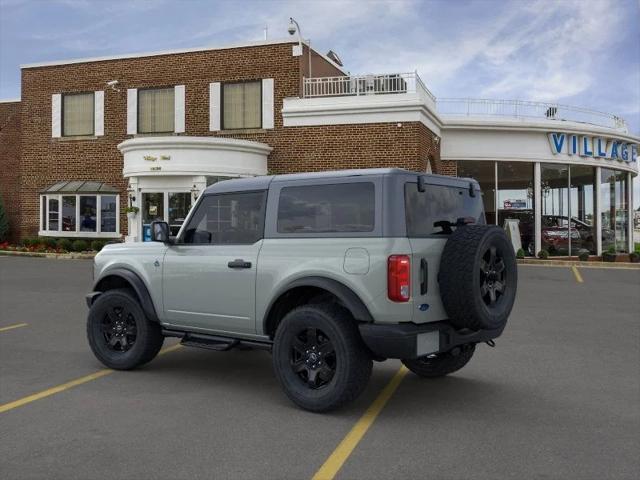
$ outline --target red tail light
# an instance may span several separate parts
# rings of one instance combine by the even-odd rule
[[[398,302],[407,302],[410,297],[410,257],[407,255],[393,255],[388,258],[388,298],[393,301]]]

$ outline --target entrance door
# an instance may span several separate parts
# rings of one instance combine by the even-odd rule
[[[142,192],[142,241],[151,241],[150,230],[151,221],[164,221],[168,223],[170,227],[170,235],[176,237],[191,207],[191,196],[190,192]]]
[[[165,318],[171,324],[185,328],[222,332],[228,331],[250,333],[256,333],[255,310],[255,288],[258,257],[262,242],[266,192],[247,192],[229,194],[209,195],[202,199],[180,238],[168,249],[164,259],[163,276],[163,291]]]

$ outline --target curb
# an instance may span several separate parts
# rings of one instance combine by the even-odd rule
[[[604,269],[635,269],[640,270],[640,263],[620,262],[589,262],[566,260],[551,260],[529,259],[518,259],[517,261],[518,265],[536,266],[567,267],[597,268]]]
[[[25,252],[4,250],[0,250],[0,256],[34,257],[44,258],[65,260],[86,259],[93,259],[96,254],[94,253],[56,253],[34,252]]]

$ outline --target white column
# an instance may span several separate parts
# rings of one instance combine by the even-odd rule
[[[94,91],[94,136],[104,136],[104,91]]]
[[[218,82],[214,82],[209,84],[209,131],[219,131],[221,128],[221,84]]]
[[[133,217],[127,214],[127,223],[128,233],[124,240],[127,242],[135,242],[139,240],[140,225],[140,221],[142,214],[141,210]],[[134,191],[133,196],[135,197],[135,201],[131,202],[131,206],[136,206],[140,208],[141,204],[141,194],[138,190],[138,177],[131,177],[129,180],[129,188]],[[129,205],[129,199],[127,196],[127,205]]]
[[[137,89],[127,89],[127,134],[132,135],[137,134]]]
[[[185,133],[185,85],[178,85],[174,87],[174,129],[175,133]]]
[[[61,137],[62,133],[62,126],[61,122],[62,110],[62,94],[52,94],[52,137],[57,138]]]
[[[628,227],[628,252],[630,253],[634,251],[634,238],[633,240],[634,230],[633,226],[634,220],[633,197],[633,177],[631,172],[627,172],[627,198],[627,205]]]
[[[534,244],[534,256],[542,249],[541,227],[542,207],[542,202],[541,169],[540,162],[535,162],[534,167],[534,221],[535,237]]]
[[[601,217],[602,219],[601,210],[601,167],[596,167],[595,178],[595,183],[594,187],[595,193],[595,198],[594,213],[595,219],[594,223],[596,231],[596,255],[602,255],[602,230]]]

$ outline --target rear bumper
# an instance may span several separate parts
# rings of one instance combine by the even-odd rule
[[[366,345],[376,356],[386,358],[409,359],[440,352],[446,352],[459,345],[481,343],[498,337],[503,332],[504,326],[498,329],[473,331],[467,330],[457,330],[446,321],[439,321],[420,325],[411,323],[393,324],[388,325],[368,323],[363,323],[359,325],[361,335]]]

